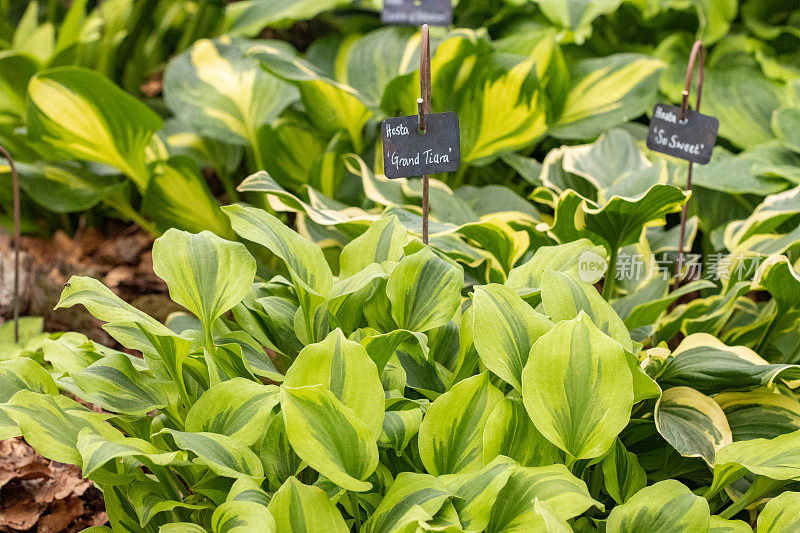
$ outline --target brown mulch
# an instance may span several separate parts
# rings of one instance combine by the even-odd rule
[[[90,481],[82,479],[80,471],[76,466],[63,464],[45,459],[21,439],[0,440],[0,533],[28,531],[42,533],[77,532],[89,527],[106,524],[107,519],[101,493]]]
[[[20,316],[43,316],[45,332],[77,331],[106,346],[121,348],[102,328],[102,323],[90,315],[82,305],[53,311],[66,281],[73,275],[89,276],[99,279],[124,300],[162,321],[172,312],[181,308],[168,299],[166,284],[154,274],[152,264],[152,237],[135,226],[125,226],[113,223],[102,231],[91,227],[79,229],[73,238],[58,230],[49,241],[25,236],[22,240],[20,283]],[[45,459],[18,437],[0,442],[0,533],[31,531],[41,533],[76,532],[92,526],[107,524],[107,519],[102,494],[90,481],[82,479],[79,468]],[[13,253],[8,235],[0,233],[0,323],[11,318],[13,311]]]

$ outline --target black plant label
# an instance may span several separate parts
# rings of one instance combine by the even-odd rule
[[[388,25],[405,25],[420,26],[425,23],[434,26],[451,26],[453,18],[451,0],[384,0],[381,15],[381,22]]]
[[[663,153],[695,163],[706,164],[710,161],[712,151],[716,141],[719,123],[717,118],[687,109],[685,118],[681,120],[681,107],[659,103],[655,105],[646,140],[647,147],[655,151]]]
[[[460,136],[458,115],[452,112],[425,115],[425,133],[419,131],[419,119],[417,115],[392,118],[383,121],[381,130],[383,143],[384,173],[388,178],[399,178],[456,171],[460,165]]]

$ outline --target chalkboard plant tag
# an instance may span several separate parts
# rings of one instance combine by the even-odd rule
[[[690,109],[685,110],[685,116],[683,120],[681,107],[659,103],[655,105],[646,140],[646,144],[649,149],[666,154],[698,164],[707,164],[710,160],[713,148],[716,141],[719,124],[718,119]]]
[[[387,178],[399,178],[457,171],[460,165],[460,136],[458,115],[454,112],[425,114],[425,130],[423,134],[419,128],[419,117],[415,115],[385,119],[381,127],[384,156],[384,173]]]
[[[393,25],[408,25],[419,26],[423,24],[446,27],[452,25],[453,15],[451,0],[384,0],[381,15],[382,24]]]

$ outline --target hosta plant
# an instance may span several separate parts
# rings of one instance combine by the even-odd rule
[[[730,346],[702,331],[685,337],[673,351],[665,344],[644,349],[611,305],[579,276],[577,256],[582,249],[604,250],[587,239],[539,248],[529,260],[512,269],[503,284],[476,285],[465,295],[463,269],[443,253],[412,238],[397,217],[388,212],[343,248],[335,276],[321,249],[261,209],[238,205],[224,208],[234,230],[252,246],[265,248],[281,262],[282,273],[263,280],[246,245],[212,235],[169,230],[153,246],[154,271],[167,282],[172,299],[186,308],[163,324],[124,302],[94,279],[71,278],[58,306],[84,305],[134,356],[68,334],[43,341],[42,356],[49,370],[25,355],[0,363],[0,437],[22,436],[46,457],[76,465],[102,489],[113,531],[617,531],[748,531],[756,510],[759,531],[789,531],[796,525],[800,463],[800,406],[792,389],[800,379],[800,366],[768,363],[747,347]]]

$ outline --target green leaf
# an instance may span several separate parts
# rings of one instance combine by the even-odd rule
[[[561,321],[535,343],[523,373],[522,395],[525,407],[538,430],[550,441],[576,459],[601,457],[613,444],[615,438],[628,423],[634,398],[632,377],[622,348],[594,325],[586,314],[582,312],[575,319]]]
[[[539,247],[529,260],[513,269],[509,273],[506,286],[515,289],[537,289],[541,287],[543,275],[546,269],[560,272],[570,275],[574,278],[578,278],[579,272],[580,260],[583,255],[591,253],[602,258],[606,258],[606,251],[602,246],[596,245],[587,239],[578,239],[561,245]]]
[[[473,296],[474,320],[479,326],[474,329],[474,339],[475,347],[484,365],[495,374],[518,390],[521,390],[521,376],[532,346],[537,339],[553,327],[547,318],[535,311],[513,290],[501,285],[490,284],[476,288]],[[482,324],[491,324],[491,327],[483,327]]]
[[[332,392],[320,385],[290,389],[285,386],[281,388],[281,404],[286,432],[293,449],[307,464],[333,482],[347,490],[362,492],[370,489],[372,484],[364,481],[376,469],[378,462],[378,449],[370,428],[363,423],[353,410],[341,403]]]
[[[544,466],[561,462],[562,458],[560,450],[543,436],[532,422],[521,400],[512,398],[505,398],[496,405],[490,414],[485,427],[483,437],[483,461],[486,465],[499,456],[506,456],[516,461],[522,466]]]
[[[263,385],[244,378],[234,378],[211,387],[191,407],[186,415],[185,428],[187,432],[205,432],[221,434],[232,438],[247,446],[263,439],[272,416],[272,409],[279,401],[278,388],[273,385]]]
[[[294,477],[290,477],[275,494],[269,504],[268,509],[273,516],[279,531],[288,533],[318,531],[322,531],[334,533],[345,533],[349,531],[341,514],[328,498],[325,492],[319,488],[303,484]]]
[[[581,44],[592,32],[592,23],[598,16],[614,12],[620,5],[620,0],[614,0],[598,4],[593,2],[572,2],[568,0],[534,0],[547,18],[558,27],[572,35],[577,44]]]
[[[0,405],[8,401],[18,392],[22,390],[29,390],[33,392],[51,395],[59,395],[58,387],[49,373],[36,362],[26,357],[21,357],[0,362]],[[5,439],[21,435],[20,431],[15,422],[0,407],[0,439]]]
[[[369,428],[376,441],[381,434],[384,412],[384,392],[376,366],[363,347],[357,343],[346,339],[340,329],[336,329],[322,342],[306,346],[297,357],[287,372],[284,385],[292,388],[321,385],[331,391],[341,403],[353,410],[355,416]]]
[[[496,404],[502,400],[502,393],[492,384],[488,373],[482,373],[459,383],[436,400],[429,408],[421,424],[418,437],[420,457],[428,472],[437,475],[474,471],[483,465],[483,433],[489,416]]]
[[[255,531],[267,533],[277,533],[275,520],[264,505],[248,501],[230,501],[224,503],[217,508],[211,517],[211,527],[212,533],[247,533]]]
[[[585,483],[571,474],[564,464],[538,467],[514,467],[506,485],[500,491],[493,505],[487,533],[540,530],[542,517],[540,511],[536,509],[536,501],[548,504],[555,515],[562,520],[567,520],[581,514],[594,505],[602,509],[602,505],[591,498]]]
[[[224,142],[256,146],[256,133],[260,127],[273,121],[288,106],[298,99],[297,90],[289,84],[265,72],[256,60],[245,54],[253,42],[223,37],[215,40],[202,39],[195,42],[189,49],[173,58],[164,72],[163,87],[165,101],[175,115],[202,135]],[[266,41],[270,46],[279,47],[282,53],[290,53],[291,47],[276,41]]]
[[[623,533],[645,531],[664,531],[707,532],[710,520],[708,503],[704,498],[694,495],[686,486],[675,480],[665,480],[640,490],[627,502],[612,509],[607,522],[607,530]]]
[[[128,497],[136,512],[139,519],[139,524],[143,529],[158,514],[172,511],[179,508],[192,510],[212,508],[212,504],[208,502],[200,503],[193,503],[171,499],[163,483],[148,481],[134,481],[127,489]]]
[[[775,480],[788,480],[800,478],[800,430],[770,439],[759,438],[745,441],[734,442],[724,447],[717,452],[714,469],[714,480],[708,492],[709,497],[718,490],[749,472]]]
[[[76,447],[80,454],[82,475],[87,478],[91,477],[95,472],[110,461],[127,457],[133,457],[152,465],[165,465],[186,460],[187,454],[183,451],[174,451],[166,452],[158,449],[151,443],[142,439],[125,437],[118,433],[101,434],[91,427],[84,427],[77,435]]]
[[[751,533],[753,530],[747,523],[740,520],[727,520],[713,514],[710,518],[709,533]]]
[[[560,321],[574,319],[582,312],[586,314],[592,322],[599,330],[618,342],[623,349],[632,352],[633,346],[628,329],[609,303],[603,298],[591,284],[580,281],[568,275],[547,268],[542,279],[542,301],[546,313],[555,324]]]
[[[651,109],[656,100],[660,75],[665,66],[663,62],[654,58],[637,54],[615,54],[607,57],[584,59],[573,63],[570,74],[572,82],[562,110],[555,125],[548,134],[558,138],[573,139],[585,139],[594,137],[604,131],[638,116]]]
[[[386,261],[400,261],[403,253],[403,247],[408,239],[406,231],[396,216],[390,215],[381,218],[371,224],[366,232],[349,242],[342,250],[339,261],[340,267],[339,278],[346,278],[354,275],[374,262],[380,264]]]
[[[800,504],[800,493],[787,491],[768,501],[759,515],[756,530],[757,533],[789,533],[796,530],[800,525],[800,515],[797,511]]]
[[[212,194],[196,163],[183,156],[174,156],[162,164],[158,164],[144,194],[142,211],[152,218],[160,230],[165,231],[172,227],[194,232],[208,230],[222,237],[235,238],[228,220],[222,213],[218,202]]]
[[[4,50],[0,55],[0,115],[13,116],[21,121],[24,109],[29,81],[36,73],[39,67],[36,60],[24,53],[19,53],[8,50]]]
[[[321,74],[310,64],[273,46],[260,44],[251,48],[248,53],[260,62],[265,69],[276,76],[293,84],[299,89],[302,102],[308,117],[319,129],[329,135],[342,131],[346,131],[357,153],[363,149],[363,129],[372,113],[363,103],[366,99],[350,86],[332,80]]]
[[[256,267],[255,261],[243,244],[227,241],[206,230],[197,235],[174,229],[169,230],[153,244],[153,266],[155,273],[169,285],[171,299],[185,307],[201,320],[206,331],[210,331],[215,320],[241,301],[247,294],[254,279]]]
[[[252,36],[258,34],[263,28],[271,28],[284,29],[290,27],[294,22],[311,19],[320,13],[347,4],[347,0],[250,0],[248,1],[228,4],[225,13],[225,29],[232,35],[243,35]]]
[[[647,484],[647,477],[635,454],[627,451],[621,441],[617,439],[613,448],[603,460],[601,464],[605,489],[618,505],[627,501]]]
[[[110,415],[94,413],[67,397],[36,393],[28,390],[21,390],[0,406],[1,410],[16,423],[26,441],[45,457],[60,462],[81,465],[81,457],[77,447],[78,435],[83,428],[91,428],[107,438],[113,439],[120,433],[104,422]]]
[[[408,472],[401,472],[397,477],[371,516],[364,524],[362,528],[363,533],[390,533],[396,531],[402,531],[404,527],[417,521],[421,515],[429,518],[436,514],[442,506],[452,495],[440,480],[430,475]]]
[[[800,402],[780,393],[770,391],[765,389],[747,392],[726,392],[714,396],[714,400],[722,409],[728,421],[734,441],[750,440],[756,438],[770,438],[800,430]]]
[[[220,476],[235,478],[250,477],[259,480],[263,478],[263,468],[259,459],[250,449],[233,438],[220,434],[204,432],[189,433],[170,429],[165,429],[161,431],[172,435],[178,448],[190,451],[198,456],[198,461]]]
[[[728,346],[712,336],[704,333],[695,333],[685,338],[672,354],[672,358],[665,363],[657,377],[658,382],[664,389],[673,386],[687,386],[692,387],[705,394],[711,394],[728,390],[746,390],[770,385],[777,379],[795,380],[800,378],[800,366],[784,364],[769,364],[750,349],[743,346]]]
[[[797,123],[800,118],[800,108],[794,107],[792,108],[784,108],[778,109],[773,113],[772,120],[772,125],[778,137],[787,145],[795,151],[800,153],[800,136],[792,125]]]
[[[78,372],[71,372],[70,375],[79,389],[86,393],[91,401],[109,411],[139,417],[146,415],[150,411],[177,404],[179,396],[178,391],[173,382],[159,380],[149,377],[135,367],[127,355],[113,354],[102,358]]]
[[[28,89],[29,103],[27,110],[28,135],[33,141],[42,143],[62,157],[103,163],[116,168],[133,180],[140,192],[144,191],[150,178],[145,163],[145,151],[154,133],[164,125],[160,118],[145,105],[96,72],[76,67],[61,67],[40,72],[31,79]]]
[[[673,387],[663,392],[656,404],[654,415],[657,431],[684,457],[701,457],[713,468],[715,453],[724,446],[732,442],[732,434],[724,412],[714,400],[690,387]]]
[[[285,262],[302,308],[305,321],[305,327],[312,341],[323,340],[316,335],[324,336],[315,322],[316,311],[333,288],[333,276],[320,248],[287,227],[279,220],[261,209],[232,205],[222,209],[230,218],[234,231],[245,239],[261,244]]]
[[[426,247],[402,259],[390,274],[386,288],[386,293],[391,303],[391,313],[399,328],[417,332],[423,332],[446,324],[455,314],[461,301],[461,287],[463,283],[463,274],[459,268],[439,257],[430,248]]]
[[[379,446],[392,448],[399,456],[418,432],[424,415],[421,403],[403,398],[388,399],[386,403],[386,411],[384,416],[381,436],[378,440]]]
[[[500,491],[505,485],[513,471],[514,462],[505,457],[498,457],[479,471],[465,473],[445,475],[438,478],[448,490],[458,497],[453,499],[453,503],[463,527],[468,530],[483,531],[490,521],[492,507]]]

